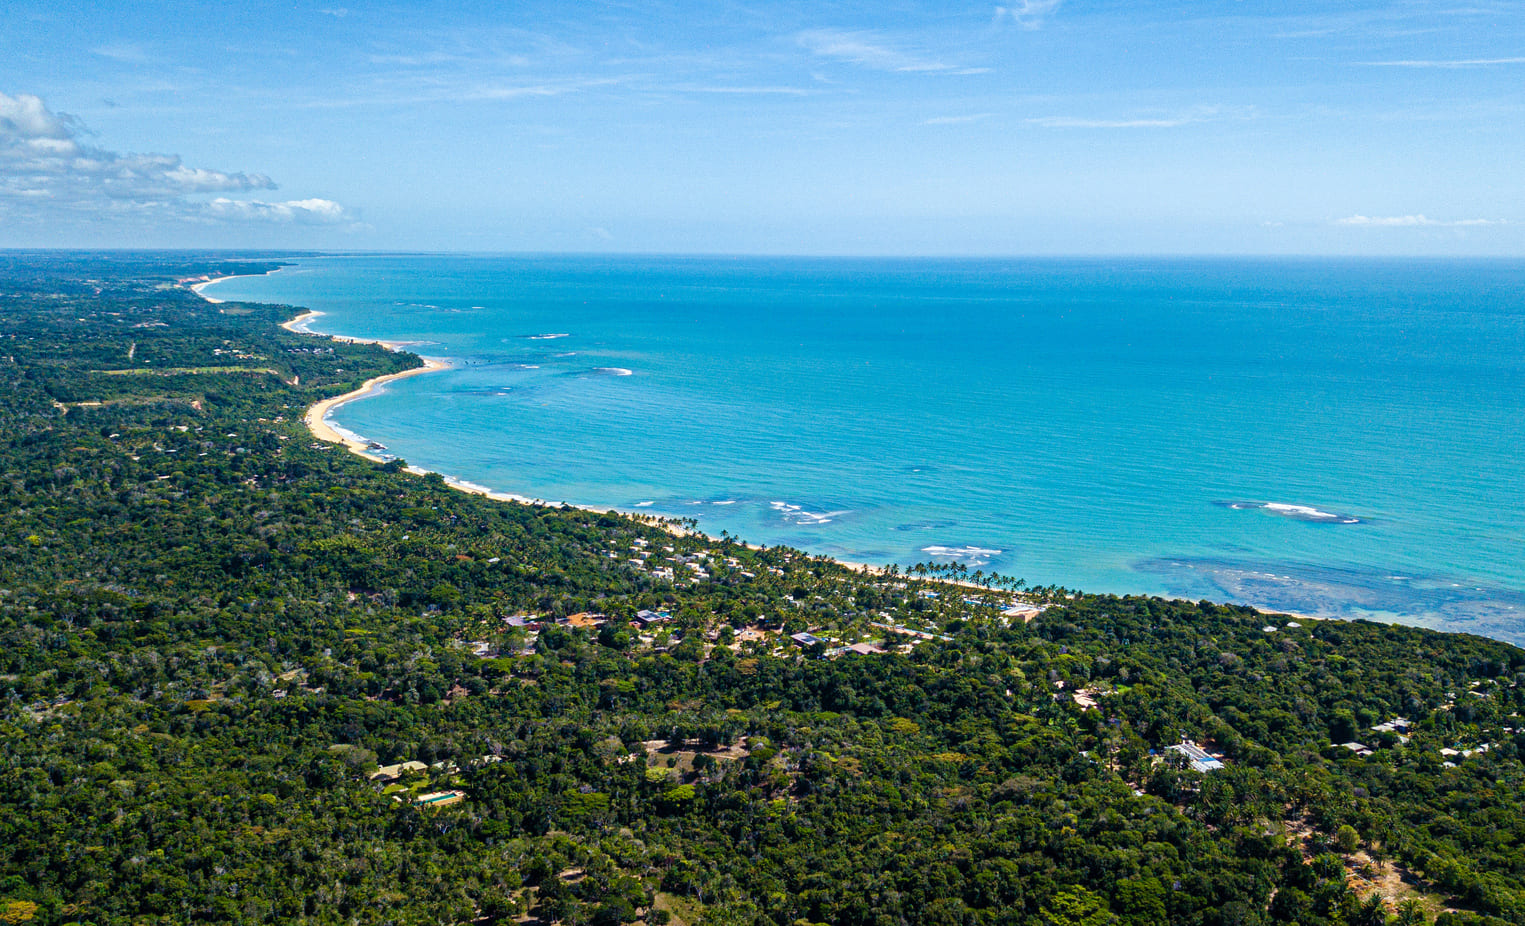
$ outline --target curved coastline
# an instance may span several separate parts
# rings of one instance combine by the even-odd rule
[[[342,445],[352,452],[374,462],[383,463],[387,460],[371,452],[370,442],[358,436],[338,430],[325,419],[329,414],[345,404],[376,395],[387,383],[450,368],[449,362],[441,358],[422,357],[423,366],[369,379],[355,390],[319,401],[305,411],[303,421],[313,436],[322,441]],[[376,344],[394,352],[401,352],[405,349],[397,343],[379,339],[368,339],[326,334],[310,330],[307,325],[325,313],[309,309],[279,326],[288,331],[350,343]],[[237,274],[201,280],[190,285],[189,290],[212,304],[222,304],[226,301],[207,295],[203,290],[212,284],[235,278]]]
[[[448,360],[421,356],[424,366],[373,378],[350,392],[317,402],[304,413],[303,421],[314,437],[322,441],[341,445],[351,452],[373,462],[386,463],[389,459],[374,453],[369,440],[331,425],[326,417],[342,405],[374,395],[390,382],[450,368]],[[718,540],[702,531],[685,527],[677,522],[677,517],[596,505],[547,500],[520,494],[500,491],[450,475],[440,473],[446,484],[457,490],[499,501],[569,508],[601,513],[612,512],[660,527],[678,536],[696,534]],[[351,337],[315,331],[309,326],[326,313],[308,308],[300,314],[280,324],[289,332],[351,343],[376,344],[395,352],[407,351],[406,342]],[[887,575],[890,567],[830,557],[837,564],[869,575]],[[1265,616],[1312,620],[1329,619],[1319,615],[1249,606]],[[210,285],[238,275],[231,275],[199,281],[188,288],[214,305],[225,302],[207,295],[201,290]],[[949,578],[926,580],[948,585],[982,589],[977,583]],[[406,470],[418,475],[436,472],[420,466],[408,465]],[[1190,598],[1172,598],[1186,602]],[[761,548],[745,542],[748,547]]]
[[[341,444],[354,453],[372,461],[384,463],[385,459],[371,452],[370,443],[358,437],[341,432],[326,421],[327,415],[344,404],[366,398],[377,393],[388,383],[428,373],[450,368],[450,363],[436,358],[423,357],[424,366],[369,379],[353,391],[317,402],[306,411],[303,418],[305,424],[315,437],[325,442]]]
[[[183,280],[182,283],[189,284],[189,289],[197,295],[212,304],[224,304],[226,300],[219,299],[205,294],[204,289],[210,285],[232,279],[251,277],[267,276],[279,272],[283,267],[279,267],[261,274],[228,274],[217,276],[206,275],[202,277]]]
[[[373,452],[370,440],[338,428],[328,422],[327,416],[343,405],[372,396],[390,382],[452,368],[448,360],[420,355],[424,366],[369,379],[356,389],[344,394],[321,400],[308,408],[303,416],[303,422],[315,438],[324,442],[338,444],[355,454],[373,462],[385,463],[389,460]],[[647,513],[561,501],[549,501],[524,495],[499,491],[453,476],[440,473],[446,483],[456,490],[486,497],[494,500],[572,508],[596,512],[614,511],[643,522],[655,524],[679,536],[696,533],[668,518]],[[282,323],[280,327],[290,332],[350,343],[376,344],[394,352],[403,352],[407,348],[402,342],[328,334],[312,330],[310,324],[325,313],[307,308],[303,313]],[[188,286],[192,292],[211,303],[221,305],[224,301],[207,295],[202,291],[206,286],[234,277],[224,276],[199,281]],[[408,464],[407,471],[420,475],[434,471]],[[871,571],[876,567],[847,563],[852,567]]]

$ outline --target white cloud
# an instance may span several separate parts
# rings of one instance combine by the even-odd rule
[[[1477,218],[1445,221],[1432,219],[1422,214],[1381,217],[1370,217],[1362,215],[1354,215],[1336,220],[1335,224],[1343,226],[1366,227],[1386,227],[1391,228],[1406,227],[1469,227],[1503,225],[1510,224],[1507,220]]]
[[[81,142],[87,131],[76,118],[51,111],[38,96],[26,94],[11,96],[0,92],[0,211],[7,215],[43,219],[69,214],[100,219],[114,215],[146,215],[185,220],[254,220],[327,224],[348,220],[341,206],[328,200],[310,199],[275,203],[233,200],[223,196],[206,203],[194,198],[197,194],[250,192],[276,189],[270,177],[258,173],[228,172],[185,165],[177,155],[118,153]]]
[[[1024,28],[1032,30],[1040,28],[1044,22],[1061,4],[1063,0],[1021,0],[1020,4],[1013,6],[995,6],[995,18],[997,22],[1008,19]]]
[[[875,34],[869,32],[823,29],[803,31],[796,36],[798,43],[813,54],[848,62],[872,69],[891,72],[960,75],[987,73],[990,69],[945,63],[920,57],[894,47]]]
[[[1359,62],[1363,65],[1375,67],[1454,69],[1465,69],[1507,65],[1516,65],[1525,64],[1525,57],[1507,57],[1503,58],[1444,60],[1400,60]]]
[[[307,224],[337,224],[348,221],[350,217],[342,205],[334,201],[316,198],[281,202],[266,202],[255,200],[235,200],[219,197],[207,204],[207,213],[216,218],[236,220]]]
[[[24,94],[13,98],[0,92],[0,145],[12,139],[35,139],[40,138],[67,139],[77,130],[78,122],[73,122],[71,117],[50,112],[39,97]]]

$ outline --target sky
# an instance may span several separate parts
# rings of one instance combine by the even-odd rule
[[[1341,2],[1007,0],[975,2],[368,3],[361,0],[231,4],[7,0],[0,36],[0,247],[183,247],[380,250],[880,255],[1223,254],[1525,256],[1525,1]]]

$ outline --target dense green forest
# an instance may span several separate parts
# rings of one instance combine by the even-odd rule
[[[494,502],[314,440],[300,417],[313,402],[420,363],[416,357],[281,330],[298,308],[204,302],[185,287],[195,277],[272,270],[278,260],[190,254],[7,254],[0,263],[0,924],[340,923],[1025,924],[1525,924],[1525,651],[1492,640],[1362,622],[1295,621],[1239,607],[1072,593],[953,568],[861,573],[794,550],[754,548],[612,513]],[[1188,739],[1221,759],[1222,768],[1197,772],[1174,746]]]

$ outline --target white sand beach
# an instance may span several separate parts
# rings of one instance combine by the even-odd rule
[[[414,376],[450,368],[448,362],[435,358],[424,357],[424,366],[367,380],[357,389],[345,394],[319,401],[308,409],[304,416],[304,421],[315,437],[326,442],[341,444],[354,453],[378,463],[386,460],[371,452],[368,443],[355,436],[344,434],[329,424],[325,419],[330,412],[346,403],[365,398],[376,393],[388,383]]]
[[[264,274],[229,274],[217,276],[205,275],[199,278],[192,278],[179,281],[183,284],[188,284],[191,291],[212,304],[223,304],[227,301],[204,294],[203,290],[212,284],[231,279],[242,277],[264,276],[278,272],[282,268],[277,268]]]
[[[373,395],[390,382],[451,368],[449,361],[440,358],[420,357],[425,364],[421,367],[369,379],[353,391],[317,402],[305,412],[303,419],[310,432],[321,441],[342,445],[352,453],[377,463],[386,463],[387,459],[375,453],[366,439],[338,429],[326,420],[327,416],[342,405]],[[676,536],[701,535],[713,541],[719,539],[679,524],[676,519],[639,511],[624,511],[612,508],[552,501],[499,491],[451,476],[443,476],[447,485],[457,490],[501,501],[569,508],[597,512],[615,511],[630,518],[659,527]],[[398,352],[407,350],[407,343],[377,339],[366,339],[313,332],[308,326],[325,313],[313,310],[308,311],[283,323],[281,327],[292,332],[349,343],[371,343]],[[881,576],[889,575],[886,567],[836,559],[839,564],[868,575]],[[202,293],[202,288],[227,276],[192,283],[189,288],[208,302],[219,304],[224,302]],[[948,579],[928,579],[942,584],[963,586],[985,590],[974,583]],[[420,475],[432,472],[421,467],[407,466],[408,471]],[[757,545],[743,544],[753,549],[763,549]]]

